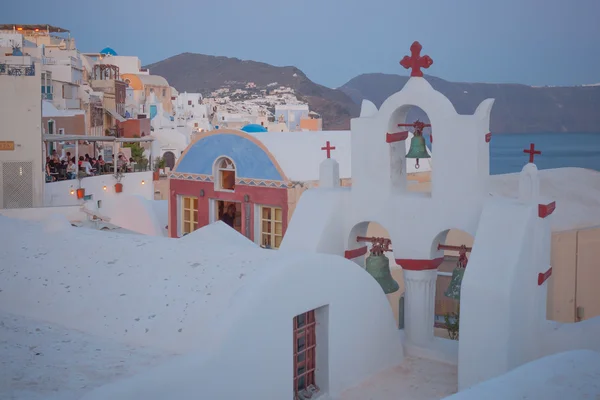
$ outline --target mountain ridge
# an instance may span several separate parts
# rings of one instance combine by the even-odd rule
[[[179,91],[199,92],[206,96],[212,91],[223,87],[242,88],[249,82],[253,82],[259,87],[265,87],[276,82],[280,85],[294,89],[299,99],[308,103],[310,108],[323,116],[324,129],[349,129],[349,119],[359,114],[360,106],[343,92],[314,83],[299,68],[292,66],[277,67],[266,63],[230,57],[205,55],[196,53],[182,53],[144,67],[149,69],[151,73],[163,76],[174,87]]]
[[[232,57],[216,56],[185,52],[145,66],[154,74],[164,76],[178,91],[199,92],[206,96],[212,91],[223,87],[242,88],[250,81],[262,88],[274,83],[294,89],[298,99],[308,103],[310,109],[322,115],[324,130],[350,129],[350,119],[359,116],[362,99],[369,99],[379,108],[385,99],[402,88],[410,77],[402,75],[378,73],[369,73],[358,75],[336,89],[332,89],[314,82],[307,77],[305,73],[295,66],[274,66],[266,63]],[[452,82],[430,75],[424,76],[433,87],[450,99],[459,114],[472,114],[478,105],[486,98],[496,98],[491,114],[490,130],[495,133],[585,132],[600,133],[600,86],[594,84],[579,86],[550,86],[536,87],[514,83],[482,83]]]
[[[536,87],[514,83],[482,83],[450,82],[434,76],[424,75],[432,87],[450,99],[459,114],[473,114],[478,105],[487,98],[494,98],[495,102],[491,112],[490,130],[495,133],[587,132],[600,133],[600,86],[591,85],[575,86],[550,86]],[[370,100],[379,108],[385,99],[402,88],[410,77],[395,74],[370,73],[357,76],[339,88],[358,103],[365,99]]]

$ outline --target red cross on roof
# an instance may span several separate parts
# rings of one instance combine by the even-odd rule
[[[535,150],[535,146],[532,142],[530,145],[530,148],[528,149],[523,150],[524,153],[528,153],[529,155],[529,163],[533,163],[534,161],[534,156],[537,155],[541,155],[541,151],[537,150]]]
[[[335,150],[337,148],[330,146],[330,141],[327,141],[326,144],[326,146],[321,148],[321,150],[323,150],[327,151],[327,158],[331,158],[330,156],[331,150]]]
[[[420,53],[422,49],[422,45],[417,41],[416,41],[410,46],[411,56],[406,56],[399,62],[403,67],[407,69],[412,69],[410,77],[423,77],[423,73],[420,68],[429,68],[433,64],[433,60],[427,55],[421,57]]]

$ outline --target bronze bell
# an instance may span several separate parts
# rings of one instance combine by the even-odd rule
[[[447,289],[444,294],[445,296],[460,301],[461,285],[468,259],[466,256],[467,249],[464,245],[460,247],[459,254],[459,258],[456,266],[453,271],[450,283]]]
[[[381,286],[385,294],[393,293],[399,289],[399,285],[393,278],[390,271],[389,260],[382,252],[376,251],[379,249],[375,249],[366,259],[366,270]]]
[[[406,154],[406,158],[419,159],[431,158],[427,150],[425,138],[420,134],[415,134],[412,138],[410,147],[408,153]]]
[[[451,281],[447,289],[444,294],[445,296],[455,300],[460,300],[460,295],[462,279],[464,274],[465,268],[457,266],[453,271]]]

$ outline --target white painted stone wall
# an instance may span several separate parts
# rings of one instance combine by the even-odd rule
[[[154,198],[154,193],[152,171],[126,173],[121,180],[124,190],[120,193],[116,193],[114,186],[117,181],[113,174],[109,174],[82,178],[80,187],[85,188],[86,195],[90,194],[94,197],[86,203],[86,207],[90,209],[97,209],[97,201],[101,200],[100,209],[105,201],[112,198],[116,198],[126,195],[139,195],[149,200]],[[82,204],[82,200],[78,200],[75,193],[71,194],[71,190],[76,190],[79,186],[80,181],[77,179],[54,182],[45,184],[45,206],[50,207]]]
[[[193,398],[199,394],[208,399],[236,399],[249,398],[290,399],[293,385],[293,346],[292,325],[294,316],[316,308],[317,330],[317,384],[323,392],[334,398],[343,391],[382,369],[402,363],[403,351],[387,299],[376,282],[366,272],[350,262],[339,257],[286,253],[280,251],[281,255],[265,266],[252,282],[238,291],[229,301],[230,305],[217,324],[207,324],[207,329],[213,329],[202,351],[183,356],[157,368],[124,381],[102,387],[83,399],[90,400],[111,398],[115,400],[137,398],[152,400],[171,398]]]

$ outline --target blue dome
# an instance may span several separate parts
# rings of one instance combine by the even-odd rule
[[[267,129],[263,126],[256,124],[249,124],[245,126],[240,129],[245,132],[250,133],[267,132]]]
[[[112,48],[108,47],[106,47],[100,51],[100,54],[106,55],[117,56],[117,54]]]

